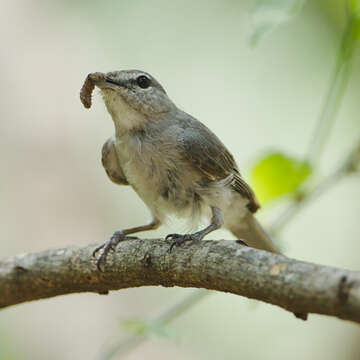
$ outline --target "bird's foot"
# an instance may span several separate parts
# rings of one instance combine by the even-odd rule
[[[174,246],[180,246],[186,242],[189,241],[200,241],[203,237],[203,235],[198,232],[199,233],[187,234],[178,234],[176,233],[167,235],[165,239],[166,240],[172,240],[172,242],[169,249],[169,252],[171,252]]]
[[[249,245],[244,241],[240,239],[238,240],[235,241],[235,242],[241,245],[246,246],[248,247]]]
[[[96,264],[99,271],[102,272],[104,271],[103,268],[106,262],[106,260],[107,256],[110,251],[115,251],[116,247],[119,243],[120,242],[129,239],[135,239],[138,237],[130,236],[126,236],[123,231],[119,230],[121,231],[115,231],[114,233],[110,238],[110,239],[95,248],[93,252],[93,257],[96,257],[96,254],[100,251],[101,251],[98,257],[97,256],[97,260]]]

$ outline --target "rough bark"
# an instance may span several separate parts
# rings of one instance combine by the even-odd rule
[[[360,273],[300,261],[244,246],[234,241],[205,241],[176,248],[169,254],[169,242],[160,239],[148,240],[137,239],[121,242],[114,253],[109,254],[104,273],[98,272],[92,253],[94,246],[70,247],[20,255],[0,260],[0,307],[5,307],[23,302],[65,294],[81,292],[94,292],[105,294],[111,290],[151,285],[174,286],[202,288],[227,292],[259,300],[279,306],[292,312],[301,313],[315,313],[334,316],[360,323]]]

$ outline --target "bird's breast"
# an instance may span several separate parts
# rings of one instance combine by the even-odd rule
[[[188,164],[183,160],[174,146],[168,146],[165,142],[157,141],[146,141],[136,138],[120,138],[116,140],[116,149],[119,161],[128,182],[148,206],[155,212],[172,213],[181,216],[189,213],[194,207],[198,208],[201,200],[199,195],[196,190],[196,185],[199,179],[196,173],[188,168]]]

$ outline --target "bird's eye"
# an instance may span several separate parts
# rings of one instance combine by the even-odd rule
[[[137,82],[138,86],[144,89],[148,88],[150,85],[150,79],[147,77],[143,75],[142,75],[137,78]]]

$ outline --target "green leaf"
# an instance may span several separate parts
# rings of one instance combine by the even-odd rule
[[[124,330],[130,333],[137,335],[145,335],[148,331],[148,324],[144,321],[136,319],[126,319],[121,322],[121,324]]]
[[[303,162],[279,152],[273,152],[265,156],[259,161],[256,164],[252,170],[251,179],[255,192],[261,204],[265,205],[281,197],[288,195],[295,194],[303,182],[308,178],[312,171],[309,163]]]
[[[355,39],[359,39],[360,37],[360,0],[349,0],[349,4],[348,6],[349,12],[352,17],[353,23],[352,35]]]
[[[270,32],[277,26],[289,21],[300,12],[307,0],[258,0],[252,15],[253,24],[250,36],[250,44],[254,46],[258,44],[265,34]]]
[[[130,333],[140,336],[147,336],[154,335],[160,338],[175,340],[176,338],[175,333],[166,326],[160,323],[154,322],[146,322],[142,320],[134,319],[126,319],[121,322],[121,324],[124,330]]]
[[[355,17],[360,18],[360,0],[349,0],[349,9],[350,11]]]

